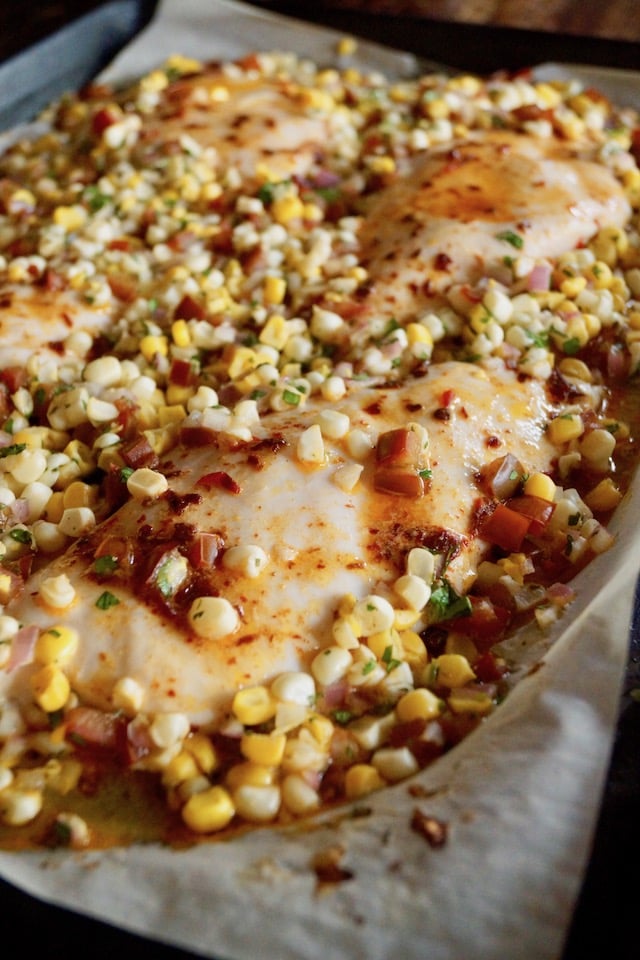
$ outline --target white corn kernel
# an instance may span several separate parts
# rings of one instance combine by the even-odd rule
[[[168,482],[165,476],[157,471],[144,467],[136,470],[131,474],[127,480],[127,488],[130,494],[137,500],[143,500],[149,498],[156,498],[160,496],[168,490]]]
[[[0,793],[0,816],[7,825],[14,826],[23,826],[35,819],[41,811],[43,802],[43,796],[41,791],[36,789],[26,790],[14,789],[10,787]]]
[[[352,464],[345,464],[337,468],[331,477],[332,481],[343,493],[347,494],[353,492],[359,481],[364,468],[361,464],[350,463]]]
[[[328,686],[340,679],[346,674],[352,663],[352,657],[348,650],[338,646],[330,646],[316,655],[311,665],[311,671],[316,681],[322,686]]]
[[[229,601],[221,597],[202,596],[194,600],[189,610],[188,619],[193,630],[199,636],[211,639],[219,639],[232,633],[236,630],[240,621],[238,613]]]
[[[397,782],[417,772],[419,768],[418,762],[408,747],[393,748],[382,747],[373,754],[371,762],[385,780],[391,782]]]
[[[115,420],[118,415],[118,408],[113,404],[92,396],[87,402],[87,419],[94,425],[98,425],[102,423],[109,423]]]
[[[139,682],[130,677],[120,677],[114,685],[112,693],[112,701],[115,708],[121,710],[126,714],[130,715],[134,715],[140,712],[144,699],[144,689]]]
[[[385,598],[375,595],[369,595],[356,603],[353,613],[361,627],[362,635],[366,637],[388,630],[393,626],[395,617],[393,606]]]
[[[301,433],[297,442],[296,453],[298,460],[304,463],[315,465],[322,465],[325,461],[325,448],[319,424],[313,424]]]
[[[431,588],[422,578],[414,574],[407,574],[395,580],[394,589],[410,610],[420,611],[425,607],[429,600],[431,595]]]
[[[49,577],[43,580],[40,586],[39,594],[43,601],[50,607],[57,609],[64,609],[70,605],[75,598],[76,592],[68,577],[64,573],[54,577]]]
[[[284,777],[281,786],[282,803],[291,813],[301,816],[310,813],[319,808],[320,800],[318,793],[301,775],[293,772]]]
[[[248,544],[231,547],[225,551],[222,562],[224,567],[248,578],[256,578],[263,572],[268,563],[268,557],[266,553],[260,546]]]
[[[173,746],[182,742],[189,732],[190,728],[189,718],[184,714],[180,713],[163,713],[155,716],[149,728],[149,732],[152,739],[156,746],[165,749]]]
[[[435,571],[435,557],[427,548],[417,547],[410,550],[407,556],[406,565],[407,574],[418,576],[428,584],[432,583]]]
[[[280,788],[276,785],[258,785],[244,784],[236,789],[233,793],[233,800],[236,813],[250,822],[269,822],[276,817],[280,807],[281,799]]]
[[[68,537],[77,538],[89,532],[95,527],[96,523],[95,515],[92,509],[88,507],[73,507],[64,510],[58,525],[59,531]]]
[[[351,425],[350,419],[348,415],[336,410],[322,410],[318,416],[318,425],[323,436],[332,439],[337,440],[345,437],[349,430]]]
[[[270,687],[272,695],[281,701],[295,703],[309,707],[313,702],[316,691],[313,677],[309,674],[297,671],[288,671],[276,677]]]

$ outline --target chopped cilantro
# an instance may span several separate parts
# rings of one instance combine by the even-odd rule
[[[31,545],[32,539],[30,532],[24,528],[15,528],[9,531],[9,536],[16,542],[26,545]]]
[[[433,590],[429,601],[429,606],[437,621],[449,620],[470,615],[471,611],[471,603],[468,597],[457,594],[453,587],[446,581],[442,581],[440,585]]]
[[[115,595],[108,591],[105,591],[97,598],[95,606],[102,610],[106,610],[113,606],[117,605],[121,602]]]
[[[5,447],[0,448],[0,460],[10,456],[18,454],[25,450],[27,445],[26,443],[14,443],[16,444],[11,444]]]
[[[94,562],[94,569],[96,573],[103,575],[111,573],[119,566],[117,558],[111,555],[104,555],[97,558]]]
[[[567,355],[573,355],[577,353],[581,348],[581,344],[578,338],[574,337],[568,339],[564,341],[563,346],[563,352]]]
[[[506,230],[497,234],[497,239],[505,242],[517,249],[522,249],[524,244],[524,239],[518,234],[510,230]]]

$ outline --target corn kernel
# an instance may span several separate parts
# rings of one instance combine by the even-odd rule
[[[282,277],[269,275],[265,279],[263,289],[264,302],[270,305],[274,305],[281,304],[285,298],[286,290],[286,280]]]
[[[431,665],[433,669],[437,685],[452,688],[456,688],[462,686],[470,681],[475,679],[475,674],[468,661],[465,657],[455,654],[443,654],[433,660]]]
[[[63,493],[63,505],[64,509],[76,507],[85,507],[94,508],[97,502],[97,489],[82,481],[72,481]]]
[[[478,716],[483,716],[489,713],[493,708],[493,702],[490,696],[486,692],[472,689],[458,689],[451,692],[447,699],[447,704],[454,713],[459,714],[468,714]]]
[[[428,660],[428,653],[424,642],[418,633],[411,630],[404,630],[399,633],[399,638],[402,650],[402,659],[407,662],[413,671],[418,670],[425,666]]]
[[[281,197],[276,198],[271,206],[271,213],[276,222],[282,224],[286,224],[295,219],[301,218],[304,211],[304,206],[302,200],[296,195],[288,194]]]
[[[44,665],[62,663],[71,658],[78,648],[78,635],[76,630],[70,627],[62,625],[57,625],[48,628],[40,633],[35,645],[34,656],[36,661]]]
[[[240,749],[243,756],[249,761],[266,766],[277,766],[281,763],[284,753],[287,737],[283,734],[263,734],[255,732],[247,732],[241,737]]]
[[[232,701],[232,710],[237,719],[245,726],[252,726],[263,723],[273,718],[276,712],[276,702],[266,687],[262,685],[251,686],[237,691]]]
[[[220,786],[212,786],[210,788],[194,794],[185,803],[181,812],[182,818],[190,829],[197,833],[209,833],[218,831],[229,825],[235,814],[235,808],[231,797],[227,790]]]
[[[555,445],[560,445],[571,441],[581,436],[584,431],[584,426],[581,417],[577,414],[565,414],[554,418],[549,422],[548,429],[548,435],[551,442]]]
[[[40,599],[50,608],[61,610],[67,608],[73,603],[76,593],[75,589],[65,574],[61,574],[57,576],[45,578],[40,585],[39,594]]]
[[[56,208],[53,213],[53,222],[58,226],[62,227],[65,231],[70,232],[77,230],[84,225],[87,219],[87,211],[81,205],[74,205],[70,206],[61,206]]]
[[[211,639],[219,639],[232,633],[236,630],[240,621],[238,613],[229,601],[222,597],[212,597],[204,596],[195,599],[191,605],[188,614],[189,623],[196,634],[201,637]]]
[[[183,750],[169,760],[162,773],[162,784],[167,789],[175,787],[198,776],[200,772],[193,756]]]
[[[4,823],[10,826],[23,826],[35,819],[42,809],[43,801],[42,791],[36,789],[22,790],[8,788],[0,792],[0,816]]]
[[[595,512],[607,512],[616,508],[622,500],[622,494],[611,478],[606,478],[601,481],[590,491],[584,497],[585,502],[590,509]]]
[[[187,347],[191,345],[191,338],[187,322],[183,319],[178,319],[173,322],[171,326],[171,335],[174,344],[179,347]]]
[[[276,818],[281,802],[280,786],[274,784],[268,785],[261,785],[243,784],[236,789],[233,794],[233,801],[238,815],[250,822],[268,822]]]
[[[541,472],[537,472],[530,475],[525,482],[523,490],[524,494],[530,496],[535,496],[546,501],[553,502],[556,490],[556,486],[552,479],[547,475]]]
[[[344,781],[345,796],[350,800],[357,799],[366,795],[385,786],[385,781],[378,770],[371,764],[355,764],[347,769]]]
[[[402,696],[396,705],[396,712],[399,721],[404,722],[415,720],[430,720],[439,716],[441,712],[442,701],[428,689],[419,688],[408,692]]]
[[[37,705],[48,714],[63,708],[67,701],[70,693],[70,683],[65,674],[53,663],[48,663],[32,676],[31,685]]]
[[[164,357],[168,355],[168,341],[165,336],[148,334],[140,339],[139,345],[139,349],[145,359],[150,363],[156,355]]]
[[[233,792],[242,786],[248,785],[255,786],[265,786],[273,784],[276,778],[278,770],[277,766],[261,764],[247,760],[243,762],[237,763],[228,770],[225,778],[225,782],[228,788]]]
[[[396,782],[406,778],[417,772],[419,768],[418,761],[408,747],[382,747],[374,753],[371,762],[380,775],[388,782]]]
[[[335,728],[333,723],[329,718],[319,714],[313,714],[304,721],[303,728],[309,731],[320,747],[327,748],[332,738]]]
[[[155,498],[160,496],[168,490],[168,481],[164,475],[149,468],[144,467],[133,471],[127,480],[127,488],[132,497],[137,500],[143,500],[149,498]]]

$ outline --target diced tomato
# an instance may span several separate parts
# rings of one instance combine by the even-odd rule
[[[94,115],[91,122],[92,131],[96,136],[100,136],[107,128],[115,123],[119,120],[119,113],[116,108],[101,107]]]
[[[188,559],[191,564],[198,569],[209,568],[213,567],[223,545],[223,540],[216,533],[205,533],[203,532],[196,535],[189,546],[188,553]]]
[[[404,468],[377,468],[374,474],[374,487],[379,492],[418,498],[424,496],[424,481],[417,471]]]
[[[237,482],[227,473],[222,471],[215,471],[199,478],[196,485],[201,486],[208,490],[215,488],[219,488],[227,491],[233,494],[240,494],[241,488]]]
[[[125,446],[122,451],[122,456],[126,464],[135,469],[142,467],[152,467],[157,464],[158,458],[147,437],[143,435],[138,435],[135,439]]]
[[[502,637],[509,624],[511,617],[510,609],[497,605],[488,598],[484,597],[468,596],[471,603],[471,611],[469,615],[458,619],[455,624],[456,632],[471,636],[476,644],[481,647],[498,642]]]
[[[482,486],[489,495],[502,500],[509,498],[515,494],[522,480],[524,469],[522,465],[513,454],[507,453],[506,455],[496,458],[480,470],[480,477]]]
[[[174,315],[176,319],[192,320],[190,319],[201,320],[206,317],[206,311],[203,304],[190,295],[186,294],[180,301],[175,308]]]
[[[555,510],[555,504],[541,498],[530,495],[523,495],[509,500],[509,509],[513,510],[527,518],[530,522],[529,530],[529,534],[533,536],[540,536],[548,524]]]
[[[504,661],[496,657],[492,651],[488,650],[481,654],[473,663],[473,668],[477,678],[482,683],[494,683],[502,679],[507,672],[507,667]]]
[[[180,386],[188,386],[193,383],[195,376],[195,371],[194,366],[190,361],[179,358],[173,358],[169,374],[169,380],[172,384]]]
[[[529,531],[531,524],[531,519],[523,514],[503,504],[498,504],[495,510],[483,519],[478,532],[482,538],[510,553],[519,551]]]
[[[387,466],[416,466],[421,453],[419,436],[415,431],[404,428],[399,428],[382,433],[378,440],[376,450],[376,464]]]
[[[10,393],[14,393],[19,389],[25,386],[30,378],[26,367],[22,366],[7,366],[0,373],[0,382],[5,384]]]

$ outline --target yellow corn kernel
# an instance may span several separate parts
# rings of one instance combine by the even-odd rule
[[[225,782],[231,791],[235,791],[241,786],[268,786],[273,784],[276,778],[277,767],[265,765],[249,761],[245,761],[237,764],[230,768],[226,775]]]
[[[289,327],[285,318],[278,314],[273,314],[267,321],[260,333],[259,338],[260,343],[278,350],[282,350],[286,343],[289,337]]]
[[[257,364],[257,356],[254,350],[247,347],[239,346],[234,349],[227,371],[228,377],[232,380],[236,380],[253,370]]]
[[[586,494],[584,498],[585,502],[590,509],[595,512],[607,512],[616,508],[622,499],[622,493],[610,477],[608,477],[599,482],[593,489]]]
[[[470,637],[452,632],[447,636],[443,653],[461,655],[471,663],[477,659],[478,651],[474,642]]]
[[[141,89],[151,92],[158,92],[166,88],[168,84],[168,78],[165,72],[158,70],[154,70],[140,80],[140,85]]]
[[[428,655],[426,647],[421,637],[416,632],[409,630],[400,631],[399,639],[402,646],[403,658],[409,665],[412,671],[420,670],[428,661]]]
[[[35,700],[39,707],[48,714],[62,709],[67,702],[70,692],[70,684],[68,679],[61,669],[54,663],[48,663],[33,675],[31,679],[31,685]]]
[[[583,276],[567,277],[560,285],[560,290],[565,297],[573,299],[587,287],[587,279]]]
[[[64,493],[61,491],[54,491],[48,501],[42,515],[44,520],[54,523],[58,523],[62,517],[65,508],[64,505]]]
[[[324,217],[323,209],[317,204],[312,202],[304,202],[303,211],[302,215],[304,220],[314,223],[320,223]]]
[[[183,750],[190,754],[195,760],[198,767],[199,771],[207,775],[216,770],[219,765],[219,757],[214,745],[207,735],[200,733],[191,733],[183,742]]]
[[[63,452],[70,458],[77,472],[76,475],[85,476],[92,472],[96,466],[94,457],[91,448],[86,444],[81,441],[76,439],[69,442],[65,447]],[[64,467],[59,472],[59,477],[64,477]],[[63,484],[66,487],[68,483]]]
[[[442,119],[448,117],[450,111],[446,100],[441,97],[436,97],[423,103],[424,112],[432,119]]]
[[[74,507],[89,507],[93,508],[97,502],[97,488],[81,481],[72,481],[69,485],[63,492],[63,508],[66,509]]]
[[[419,688],[410,691],[402,696],[396,705],[396,714],[399,721],[404,722],[415,720],[430,720],[439,716],[441,712],[442,702],[433,692],[424,688]]]
[[[401,660],[403,654],[401,642],[398,634],[395,630],[389,629],[370,635],[366,641],[369,648],[379,660],[386,659]]]
[[[179,423],[186,418],[186,408],[181,404],[173,404],[161,407],[158,411],[158,421],[161,428],[171,424]]]
[[[271,206],[271,213],[275,221],[281,224],[289,223],[292,220],[302,218],[304,207],[303,203],[297,195],[291,194],[287,194],[281,197],[277,197],[273,202]]]
[[[179,347],[188,347],[191,343],[191,338],[187,322],[183,319],[178,319],[171,324],[171,335],[174,344]]]
[[[483,691],[472,689],[459,689],[451,692],[447,699],[448,705],[453,712],[457,714],[468,714],[478,716],[482,716],[488,714],[493,708],[493,702],[490,696]]]
[[[430,331],[423,324],[417,323],[409,323],[406,328],[407,337],[409,344],[421,343],[433,346],[433,339]]]
[[[282,304],[286,293],[286,280],[282,277],[269,275],[265,279],[263,287],[263,296],[265,304],[273,305]]]
[[[462,686],[470,681],[475,679],[475,674],[467,658],[458,654],[443,654],[432,661],[432,666],[437,685],[452,688],[456,688]]]
[[[75,653],[78,645],[78,635],[76,629],[63,625],[57,625],[48,628],[40,633],[35,645],[34,656],[36,661],[44,665],[59,663],[66,661]]]
[[[194,395],[195,391],[193,387],[170,383],[167,387],[165,395],[168,407],[175,407],[182,406],[188,403],[189,399]]]
[[[335,729],[333,722],[327,717],[320,714],[313,714],[304,721],[303,728],[309,731],[320,746],[324,748],[328,747]]]
[[[600,262],[612,267],[616,264],[618,257],[626,252],[629,246],[628,237],[625,231],[613,226],[609,226],[601,229],[591,243],[591,248]]]
[[[245,726],[252,726],[266,722],[275,716],[277,705],[268,688],[262,685],[258,685],[238,690],[235,695],[232,704],[232,710],[237,719]]]
[[[170,73],[176,73],[185,74],[196,73],[202,70],[202,62],[194,58],[187,57],[180,54],[173,54],[166,60],[165,69]]]
[[[581,436],[584,431],[584,426],[581,417],[577,414],[563,414],[551,420],[548,425],[548,436],[551,442],[555,445],[560,445],[571,441]]]
[[[577,342],[581,348],[586,345],[590,338],[586,323],[583,315],[571,317],[567,322],[566,326],[565,335],[560,342],[561,346],[567,340]]]
[[[305,88],[300,91],[300,100],[303,105],[313,110],[331,111],[335,106],[335,101],[331,94],[327,91],[313,88]]]
[[[357,40],[351,36],[343,36],[338,42],[337,51],[340,56],[348,56],[352,55],[356,52],[358,45]]]
[[[150,334],[141,338],[139,344],[139,349],[145,359],[150,363],[156,355],[167,356],[168,352],[168,342],[166,337],[162,335],[154,335]]]
[[[391,156],[374,156],[368,159],[367,164],[368,167],[372,173],[383,176],[393,174],[396,169],[396,162]]]
[[[281,763],[286,743],[286,736],[282,734],[263,734],[255,732],[248,732],[242,736],[240,744],[241,753],[249,761],[266,766],[277,766]]]
[[[592,278],[593,286],[597,289],[606,289],[610,287],[613,277],[610,266],[605,262],[601,260],[597,260],[589,269],[588,274]],[[616,256],[613,261],[615,264]]]
[[[58,226],[62,227],[65,231],[70,232],[77,230],[84,225],[87,219],[87,212],[84,207],[77,205],[60,206],[55,209],[53,213],[53,222]]]
[[[582,319],[589,339],[591,339],[598,335],[602,326],[600,319],[595,314],[587,313],[582,313]]]
[[[396,630],[401,631],[407,630],[412,627],[418,618],[419,614],[415,609],[402,609],[396,608],[394,618],[394,626]]]
[[[235,814],[235,808],[231,797],[227,790],[220,786],[213,786],[205,790],[193,794],[185,803],[181,812],[183,820],[190,829],[197,833],[209,833],[218,831],[229,825]]]
[[[386,783],[376,768],[369,764],[360,763],[349,767],[345,775],[344,784],[345,794],[348,799],[353,800],[364,796],[385,786]]]
[[[534,496],[547,501],[553,502],[555,496],[556,486],[552,479],[547,475],[541,472],[535,472],[529,476],[525,482],[523,490],[525,495]]]
[[[558,367],[560,373],[567,377],[580,380],[586,383],[591,383],[593,378],[589,367],[582,361],[576,358],[568,357],[561,360]]]
[[[174,788],[187,781],[193,779],[199,775],[200,771],[194,757],[187,752],[183,750],[169,760],[162,772],[162,784],[166,789]]]

